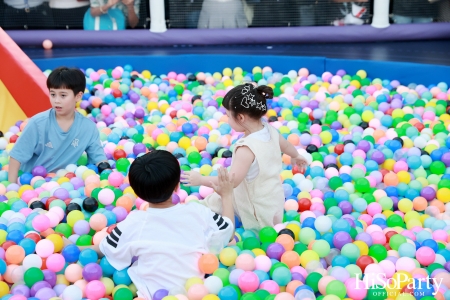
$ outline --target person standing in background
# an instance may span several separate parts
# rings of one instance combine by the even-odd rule
[[[51,10],[47,2],[43,0],[4,0],[5,6],[2,25],[5,29],[54,29],[54,23]]]
[[[129,27],[134,28],[136,27],[139,21],[139,16],[140,0],[90,0],[91,14],[94,17],[96,17],[107,13],[109,9],[114,8],[120,9],[126,17],[127,21]]]

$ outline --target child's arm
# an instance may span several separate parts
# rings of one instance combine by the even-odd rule
[[[244,179],[249,170],[251,165],[255,158],[255,156],[249,148],[245,146],[241,146],[236,149],[235,157],[234,155],[233,159],[233,163],[230,172],[232,174],[234,174],[234,178],[233,183],[236,188]],[[203,176],[199,173],[194,171],[186,171],[181,176],[181,181],[185,183],[186,186],[199,186],[201,185],[213,188],[213,184],[218,184],[218,176]]]
[[[217,194],[221,195],[222,205],[223,210],[222,215],[228,218],[232,221],[233,225],[235,225],[234,220],[234,214],[233,201],[234,195],[233,191],[234,187],[234,180],[235,176],[233,172],[230,176],[225,168],[218,169],[217,184],[210,182]]]
[[[8,181],[11,183],[16,183],[18,178],[18,172],[20,168],[21,163],[15,159],[11,157],[10,157],[8,173]]]
[[[279,137],[279,142],[281,151],[285,154],[290,156],[291,158],[291,163],[292,165],[296,165],[300,168],[299,169],[300,172],[304,172],[304,171],[307,165],[307,161],[298,153],[297,149],[280,134]]]

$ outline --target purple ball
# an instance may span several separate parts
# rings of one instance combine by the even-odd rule
[[[115,208],[114,207],[113,205],[108,205],[104,207],[106,208],[105,209],[109,211],[111,211]]]
[[[224,163],[224,167],[228,167],[231,166],[232,158],[226,158]]]
[[[342,129],[342,125],[339,121],[335,121],[331,124],[331,128],[337,130],[338,130]]]
[[[336,248],[340,250],[341,250],[343,246],[347,244],[352,242],[352,239],[349,233],[342,231],[340,231],[336,233],[333,238],[333,243]]]
[[[341,77],[346,75],[347,74],[345,70],[341,69],[337,71],[336,74],[336,75],[341,76]]]
[[[137,155],[141,153],[145,153],[147,148],[146,147],[145,145],[141,143],[138,143],[133,146],[133,152],[136,156]]]
[[[370,150],[371,146],[369,142],[365,140],[362,140],[358,143],[357,148],[358,149],[360,149],[367,153]]]
[[[301,274],[297,272],[293,272],[292,275],[292,280],[298,280],[302,282],[303,283],[305,283],[305,279],[302,274]]]
[[[376,150],[372,153],[371,159],[378,163],[379,164],[380,164],[384,163],[385,159],[385,155],[380,151]]]
[[[448,262],[446,262],[444,266],[447,271],[450,272],[450,261]]]
[[[161,300],[169,294],[168,290],[164,289],[159,289],[161,290],[157,290],[153,296],[153,300]]]
[[[285,251],[284,247],[281,244],[277,243],[273,243],[269,245],[266,252],[268,257],[271,258],[275,259],[279,261],[282,255]]]
[[[180,197],[178,195],[174,193],[172,196],[172,202],[173,204],[177,204],[180,203]]]
[[[436,192],[433,188],[426,186],[428,187],[425,187],[421,190],[420,195],[428,201],[432,201],[436,196]]]
[[[137,93],[133,92],[129,97],[131,102],[135,104],[140,100],[140,96]]]
[[[145,111],[141,108],[137,108],[134,114],[135,117],[139,119],[142,119],[145,115]]]
[[[53,196],[61,200],[64,200],[69,198],[69,193],[66,189],[62,188],[59,188],[55,190]]]
[[[89,282],[95,280],[100,280],[102,276],[102,268],[96,263],[88,263],[83,269],[82,274],[85,280]]]
[[[112,212],[116,215],[117,221],[117,222],[121,222],[122,221],[126,218],[127,214],[127,210],[125,208],[121,207],[114,207],[112,210]]]
[[[127,120],[127,124],[131,127],[135,127],[137,125],[136,121],[132,120],[134,119],[128,118]]]
[[[358,234],[355,239],[356,240],[362,241],[368,245],[369,247],[373,245],[373,240],[370,234],[363,232],[362,232]]]
[[[41,166],[37,166],[33,168],[32,173],[33,176],[40,176],[45,178],[47,175],[47,171],[45,167]]]
[[[11,289],[11,294],[16,295],[22,295],[28,298],[29,296],[30,298],[30,290],[27,286],[23,284],[19,284]]]
[[[46,287],[41,289],[36,293],[35,297],[39,299],[40,300],[48,300],[54,297],[56,297],[56,294],[54,290],[48,287]]]
[[[341,201],[338,205],[338,207],[342,210],[343,214],[350,214],[352,212],[353,208],[350,202],[348,201]]]
[[[54,287],[56,283],[57,277],[55,272],[50,270],[44,270],[43,272],[44,276],[44,280],[50,284],[52,288],[53,287]]]
[[[35,296],[38,291],[44,288],[51,288],[51,284],[45,281],[38,281],[31,287],[30,291],[30,295],[33,297]]]
[[[4,195],[0,195],[0,202],[4,202],[5,201],[9,199],[5,196]]]
[[[70,179],[70,183],[73,185],[75,190],[80,189],[78,188],[84,187],[84,182],[81,178],[75,177],[74,177]]]
[[[64,290],[67,286],[63,284],[59,284],[57,285],[52,289],[55,291],[57,295],[61,295],[62,294]]]
[[[90,226],[88,221],[84,220],[80,220],[76,222],[73,228],[74,232],[79,235],[81,235],[88,234],[90,231]]]

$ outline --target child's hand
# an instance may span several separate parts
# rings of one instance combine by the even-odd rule
[[[297,166],[299,171],[303,173],[304,173],[308,164],[305,158],[300,155],[296,156],[298,157],[291,157],[291,163],[293,167],[296,166]]]
[[[182,183],[186,186],[199,186],[201,185],[201,181],[202,175],[199,173],[195,171],[186,171],[181,174],[181,179]]]
[[[221,167],[218,171],[218,181],[217,185],[212,182],[211,183],[211,184],[214,189],[216,193],[223,197],[227,195],[232,195],[234,187],[234,173],[230,175],[229,175],[227,170],[225,168]]]

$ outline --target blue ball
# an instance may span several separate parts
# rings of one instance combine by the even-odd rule
[[[219,291],[218,296],[220,299],[221,300],[238,300],[238,294],[236,290],[232,287],[230,286],[226,286]]]
[[[25,253],[26,255],[33,254],[35,250],[36,244],[37,243],[33,240],[28,238],[23,238],[19,243],[19,244],[25,251]]]
[[[113,275],[116,270],[109,262],[106,257],[103,257],[100,261],[99,265],[101,266],[103,273],[103,274],[105,277],[109,277]]]
[[[432,239],[428,239],[424,240],[421,244],[422,246],[426,246],[430,248],[435,252],[437,252],[439,249],[437,242]]]
[[[71,263],[73,263],[77,261],[81,252],[77,245],[72,244],[67,246],[63,249],[62,254],[66,261],[66,262]]]
[[[113,275],[113,280],[116,285],[122,284],[129,285],[132,283],[131,279],[128,274],[128,268],[125,269],[120,271],[116,270]]]
[[[98,255],[94,250],[87,248],[89,249],[85,249],[82,251],[81,252],[79,256],[79,262],[84,266],[85,266],[90,263],[96,263],[98,259]]]
[[[21,231],[17,230],[11,230],[7,235],[6,240],[8,241],[12,241],[17,244],[24,238],[24,234]]]

